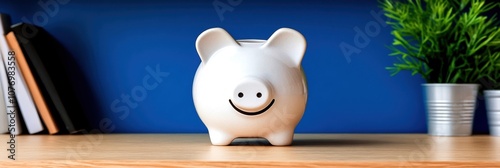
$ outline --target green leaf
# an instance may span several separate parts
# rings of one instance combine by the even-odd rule
[[[392,19],[386,23],[393,29],[391,33],[394,38],[391,46],[387,47],[392,51],[389,55],[398,58],[394,65],[386,68],[393,76],[401,71],[411,71],[411,75],[420,75],[429,82],[477,83],[479,79],[488,78],[493,78],[496,86],[500,86],[500,30],[496,16],[487,16],[486,12],[500,7],[500,2],[496,1],[476,0],[451,0],[447,1],[431,0],[379,0],[380,6],[384,11],[385,16]]]

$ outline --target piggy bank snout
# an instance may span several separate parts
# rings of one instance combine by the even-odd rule
[[[271,87],[269,83],[263,80],[256,78],[247,78],[242,80],[238,83],[234,89],[232,98],[232,102],[239,108],[243,110],[253,111],[260,110],[264,108],[268,105],[272,98]]]

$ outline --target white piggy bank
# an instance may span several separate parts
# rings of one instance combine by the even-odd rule
[[[224,30],[220,28],[212,28],[200,34],[196,42],[196,48],[202,61],[197,70],[193,84],[193,99],[198,114],[208,129],[210,138],[213,145],[229,145],[235,138],[246,137],[258,137],[267,139],[273,145],[290,145],[293,139],[294,129],[302,117],[306,106],[307,98],[307,89],[306,80],[301,67],[301,63],[306,47],[305,38],[298,32],[292,29],[286,28],[279,29],[267,40],[235,40]]]

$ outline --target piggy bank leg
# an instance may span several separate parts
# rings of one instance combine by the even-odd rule
[[[216,130],[209,130],[209,136],[212,144],[215,145],[221,146],[224,145],[228,145],[236,138],[222,131]]]
[[[265,138],[273,145],[278,146],[282,146],[291,145],[291,144],[293,140],[294,130],[282,130],[284,131],[279,131],[271,133],[267,136]]]

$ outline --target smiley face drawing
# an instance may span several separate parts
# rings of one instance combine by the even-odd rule
[[[275,101],[272,97],[270,90],[270,86],[264,82],[256,78],[246,78],[239,83],[234,90],[234,94],[231,101],[229,98],[229,102],[233,109],[244,115],[249,115],[249,116],[262,114],[272,107]]]
[[[211,28],[200,34],[196,42],[196,48],[201,59],[201,63],[198,68],[193,81],[193,99],[196,110],[200,118],[207,127],[212,145],[229,145],[235,138],[256,137],[266,138],[272,145],[291,145],[295,128],[304,113],[307,100],[307,89],[306,80],[301,66],[301,62],[305,52],[306,46],[305,38],[297,31],[287,28],[282,28],[273,33],[268,40],[235,40],[231,35],[221,28]]]

